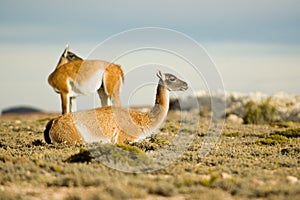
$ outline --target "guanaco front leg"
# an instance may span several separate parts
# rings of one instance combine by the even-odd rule
[[[65,93],[61,93],[62,110],[62,114],[69,113],[70,111],[70,99],[69,95]]]

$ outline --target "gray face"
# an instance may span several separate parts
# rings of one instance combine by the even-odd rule
[[[58,63],[57,66],[58,67],[70,62],[78,60],[84,60],[75,54],[69,51],[69,48],[67,44],[67,46],[60,58]]]
[[[68,50],[66,57],[64,52],[63,56],[65,56],[65,57],[69,62],[77,60],[82,60],[82,58],[81,58],[75,54],[69,51]]]
[[[188,89],[188,85],[185,81],[181,80],[175,76],[171,74],[165,73],[164,76],[164,81],[163,79],[164,84],[170,92],[171,91],[183,91]]]

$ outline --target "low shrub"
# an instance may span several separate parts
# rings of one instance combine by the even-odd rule
[[[244,116],[243,119],[245,124],[268,124],[274,122],[277,112],[276,108],[270,104],[271,98],[268,98],[268,99],[264,101],[261,103],[256,103],[253,101],[252,100],[248,102],[245,106]]]

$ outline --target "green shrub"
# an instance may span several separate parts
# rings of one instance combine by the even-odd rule
[[[245,110],[243,119],[245,124],[266,124],[274,122],[275,118],[277,112],[275,107],[270,104],[271,98],[268,98],[268,99],[264,101],[261,103],[256,103],[253,101],[252,100],[248,102],[245,106]]]

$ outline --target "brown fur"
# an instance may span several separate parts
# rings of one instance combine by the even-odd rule
[[[82,133],[79,132],[76,124],[79,124],[83,126],[88,127],[91,132],[93,137],[98,137],[101,139],[106,139],[111,141],[117,130],[116,140],[111,142],[116,143],[123,143],[126,141],[131,141],[137,139],[144,130],[144,128],[150,126],[151,120],[149,113],[142,113],[132,110],[127,110],[117,107],[106,106],[106,107],[97,108],[97,109],[65,114],[58,117],[48,122],[47,127],[44,133],[45,138],[51,138],[51,142],[58,143],[74,144],[83,142]],[[132,124],[129,128],[128,126],[124,128],[124,124],[120,123],[119,124],[119,120],[124,120],[125,117],[127,121],[131,120]],[[48,139],[46,142],[50,143]],[[128,134],[131,130],[132,132]]]
[[[81,60],[77,60],[62,65],[58,67],[50,74],[48,78],[48,82],[55,90],[57,92],[61,94],[62,110],[63,114],[69,112],[67,107],[70,101],[68,94],[71,93],[71,89],[68,84],[68,80],[72,80],[78,84],[83,84],[87,80],[92,77],[97,70],[102,69],[104,70],[104,77],[106,78],[99,77],[102,81],[105,88],[106,93],[111,99],[114,105],[121,106],[120,94],[121,81],[123,81],[124,77],[123,71],[119,65],[117,65],[103,61],[95,60],[87,60],[85,61]]]
[[[112,64],[110,64],[105,70],[104,76],[103,78],[105,93],[109,96],[112,101],[113,105],[121,105],[120,98],[120,91],[121,85],[124,81],[124,76],[123,72],[120,67],[120,66]]]
[[[169,105],[169,91],[174,90],[187,90],[187,84],[183,81],[170,74],[165,74],[164,76],[159,73],[160,81],[157,87],[157,91],[155,104],[151,111],[146,113],[130,109],[124,109],[120,107],[110,106],[89,110],[66,114],[59,117],[47,126],[44,134],[50,136],[52,142],[61,143],[66,143],[91,142],[101,141],[121,144],[127,141],[133,141],[151,135],[161,124],[164,120],[168,111]],[[167,77],[164,82],[165,76]]]

